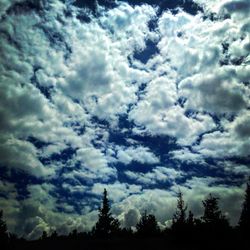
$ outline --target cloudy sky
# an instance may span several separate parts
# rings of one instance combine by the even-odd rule
[[[80,231],[90,231],[96,220],[103,190],[107,188],[112,205],[112,212],[120,221],[122,226],[134,226],[144,210],[155,214],[162,228],[169,224],[176,205],[176,194],[180,188],[190,209],[199,217],[202,213],[202,201],[210,192],[220,197],[220,206],[233,224],[237,223],[244,191],[244,184],[250,172],[250,33],[250,0],[131,0],[127,1],[101,0],[97,3],[93,0],[5,0],[0,3],[0,205],[10,231],[30,239],[38,238],[44,229],[49,233],[55,229],[60,234],[66,234],[75,228]]]

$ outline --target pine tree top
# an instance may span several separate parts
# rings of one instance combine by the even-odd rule
[[[219,198],[214,196],[210,193],[208,197],[203,201],[202,201],[204,208],[204,214],[202,218],[202,220],[206,223],[216,223],[222,220],[225,220],[225,215],[224,217],[219,207],[218,200],[219,202]]]

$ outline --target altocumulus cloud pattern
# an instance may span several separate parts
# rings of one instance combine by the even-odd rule
[[[0,2],[0,87],[0,174],[0,207],[3,211],[9,230],[28,239],[37,239],[45,230],[49,233],[56,229],[59,234],[67,234],[75,228],[79,231],[90,231],[97,219],[100,198],[105,187],[108,191],[112,204],[112,212],[124,226],[135,226],[144,210],[155,214],[162,228],[170,224],[175,207],[178,190],[182,191],[190,209],[199,217],[203,211],[201,201],[209,192],[220,196],[222,210],[230,219],[233,226],[238,221],[244,190],[244,184],[250,172],[250,113],[249,109],[250,85],[250,4],[249,0],[123,1],[113,1],[5,0]]]

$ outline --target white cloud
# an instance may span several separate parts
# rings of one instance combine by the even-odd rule
[[[100,150],[93,148],[82,148],[78,150],[77,149],[76,158],[76,159],[82,162],[86,167],[91,168],[104,168],[107,166],[107,162],[104,155]]]
[[[124,147],[118,146],[116,147],[117,153],[117,160],[120,162],[124,163],[125,165],[129,164],[133,161],[135,161],[143,164],[145,163],[150,164],[154,164],[159,162],[159,160],[152,152],[151,153],[149,148],[141,146],[135,147]]]
[[[168,181],[173,182],[175,182],[177,178],[179,178],[184,174],[180,171],[178,171],[172,168],[161,167],[157,167],[150,171],[145,173],[129,171],[125,171],[125,175],[130,179],[136,182],[137,183],[141,183],[147,185],[153,185]]]
[[[243,85],[234,80],[234,72],[232,69],[222,68],[210,73],[205,76],[201,73],[185,79],[180,84],[180,94],[187,98],[186,108],[197,110],[206,111],[213,113],[235,113],[247,107],[248,103],[249,89]]]
[[[241,164],[228,161],[221,161],[219,164],[220,168],[221,167],[227,172],[235,174],[242,174],[247,177],[248,175],[249,177],[250,171],[250,166],[246,164]]]
[[[44,166],[37,158],[37,150],[32,144],[25,141],[18,140],[14,139],[9,139],[5,142],[1,143],[0,150],[0,156],[2,165],[12,169],[20,170],[28,173],[37,177],[43,177],[41,178],[47,177],[53,175],[55,170],[50,166]]]
[[[122,200],[125,198],[126,198],[132,194],[141,192],[141,186],[139,185],[133,185],[135,184],[130,185],[126,183],[121,183],[117,181],[118,182],[112,183],[114,184],[109,184],[95,183],[92,188],[91,193],[100,196],[103,192],[104,188],[106,188],[109,194],[109,199],[115,202],[117,202]]]
[[[108,181],[112,178],[116,178],[117,176],[117,171],[115,168],[109,167],[106,166],[106,167],[95,166],[94,168],[84,167],[82,167],[78,170],[73,170],[70,172],[63,174],[62,177],[65,178],[65,181],[72,180],[76,181],[76,183],[87,182],[88,184],[92,184],[97,180]]]
[[[167,135],[172,137],[177,138],[177,142],[183,145],[189,145],[193,143],[197,138],[201,134],[214,128],[215,126],[211,117],[204,115],[199,114],[193,117],[187,117],[185,114],[185,110],[179,106],[173,106],[169,108],[151,110],[153,109],[150,103],[150,99],[146,99],[138,103],[137,107],[130,112],[130,119],[133,119],[137,125],[141,126],[145,126],[145,132],[154,135]],[[140,133],[140,129],[137,133]],[[145,107],[144,105],[149,104]]]
[[[202,137],[200,144],[193,147],[195,151],[207,157],[216,157],[221,158],[237,156],[240,157],[245,157],[249,155],[248,149],[250,144],[249,135],[249,111],[243,111],[237,116],[233,122],[230,122],[225,119],[222,123],[225,130],[223,131],[216,131],[212,133],[206,134]]]
[[[114,36],[117,40],[121,40],[118,46],[126,53],[132,53],[136,47],[136,49],[141,49],[145,47],[145,39],[155,35],[149,32],[148,22],[152,19],[156,17],[156,10],[149,5],[135,6],[134,8],[129,5],[125,3],[120,3],[119,7],[109,11],[100,19],[102,24],[113,32],[114,32]]]
[[[175,150],[170,153],[172,158],[175,159],[176,159],[182,162],[193,163],[197,163],[201,164],[205,161],[203,161],[203,156],[200,154],[199,154],[192,152],[187,148],[182,148],[184,149]]]

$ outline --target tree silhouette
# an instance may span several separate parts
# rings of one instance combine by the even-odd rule
[[[8,237],[7,226],[4,220],[3,219],[3,212],[1,209],[0,214],[0,242],[2,246],[6,247],[8,241]]]
[[[99,210],[99,213],[98,220],[94,228],[93,227],[93,232],[95,236],[104,237],[106,237],[110,235],[114,235],[119,233],[120,231],[120,224],[118,220],[112,217],[112,215],[110,211],[110,207],[109,202],[107,195],[107,191],[108,190],[104,189],[103,196],[102,206]]]
[[[186,206],[184,201],[182,192],[180,191],[178,192],[177,205],[176,212],[174,213],[172,221],[172,229],[175,230],[179,230],[184,229],[184,228],[186,224],[186,214],[187,206]]]
[[[41,240],[46,240],[48,237],[47,232],[45,231],[43,231],[41,238]]]
[[[153,236],[157,235],[160,231],[159,227],[156,220],[155,216],[151,214],[147,214],[147,212],[145,211],[136,226],[137,232],[138,235],[141,236],[145,237],[148,236]]]
[[[226,232],[229,228],[229,223],[227,219],[222,213],[219,207],[218,203],[219,199],[218,197],[215,197],[211,194],[209,194],[208,198],[207,198],[203,201],[202,201],[204,208],[204,214],[201,218],[204,226],[209,230],[214,230],[214,231],[210,233],[215,233],[219,231],[222,232],[222,231]]]
[[[54,230],[51,235],[50,238],[55,240],[56,238],[57,240],[58,235],[56,231],[57,230]]]
[[[70,232],[68,237],[72,239],[77,239],[78,235],[77,229],[75,229],[71,232]]]
[[[2,235],[3,234],[7,234],[7,226],[4,220],[3,219],[3,212],[1,209],[0,214],[0,234]]]
[[[189,242],[195,241],[197,236],[197,220],[198,219],[194,218],[194,214],[189,210],[188,216],[186,220],[186,222],[183,228],[183,233],[182,238]],[[185,228],[185,232],[184,230]]]
[[[250,230],[250,178],[249,178],[246,189],[245,194],[245,198],[242,207],[242,211],[240,216],[239,225],[240,229],[244,232],[249,232]]]
[[[187,220],[187,224],[190,228],[194,226],[194,215],[191,210],[190,212],[189,210],[189,214]]]
[[[218,203],[219,198],[217,197],[213,197],[212,194],[209,194],[209,197],[203,201],[202,201],[204,208],[204,214],[202,218],[202,220],[206,223],[213,223],[218,221],[219,220],[224,218],[224,215],[223,217],[222,213],[219,208]]]

